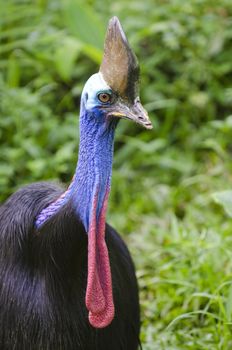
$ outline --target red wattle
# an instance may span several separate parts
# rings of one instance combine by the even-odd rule
[[[107,204],[108,203],[109,189],[105,196],[98,223],[96,222],[97,194],[95,195],[90,226],[88,234],[88,272],[86,296],[86,306],[89,311],[89,321],[92,326],[96,328],[103,328],[109,325],[114,317],[114,306],[112,288],[112,282],[110,264],[108,250],[105,240],[105,224]]]

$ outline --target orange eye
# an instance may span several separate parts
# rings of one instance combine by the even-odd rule
[[[111,95],[107,93],[99,93],[98,95],[98,99],[101,101],[99,102],[106,103],[110,102],[111,98]]]

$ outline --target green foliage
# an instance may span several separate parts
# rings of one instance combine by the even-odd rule
[[[4,200],[21,185],[40,180],[60,180],[68,184],[74,170],[77,156],[78,138],[77,118],[82,87],[89,76],[98,70],[98,65],[101,59],[105,27],[110,16],[118,15],[141,64],[141,96],[154,124],[154,131],[146,131],[126,121],[119,125],[116,139],[113,180],[108,220],[120,231],[124,233],[137,267],[141,296],[143,328],[141,336],[145,350],[174,350],[178,349],[227,350],[232,348],[231,326],[232,322],[232,226],[231,221],[220,205],[231,215],[232,164],[231,159],[232,118],[231,114],[232,98],[231,82],[232,78],[232,4],[230,0],[192,0],[185,2],[181,0],[165,1],[157,0],[104,2],[97,0],[40,0],[34,1],[0,0],[0,201]]]
[[[220,204],[225,210],[227,214],[231,217],[232,217],[232,191],[230,190],[226,190],[228,191],[223,191],[214,193],[213,196],[214,199],[216,203]]]

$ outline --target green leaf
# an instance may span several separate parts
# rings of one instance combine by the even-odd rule
[[[20,69],[17,58],[13,55],[11,55],[11,56],[8,63],[7,76],[7,83],[9,87],[14,88],[12,87],[17,87],[19,86],[20,76]]]
[[[69,37],[65,37],[60,46],[56,50],[54,59],[56,68],[62,79],[66,81],[70,79],[73,71],[74,69],[75,62],[81,50],[81,44],[76,39]]]
[[[102,50],[99,49],[93,46],[86,44],[87,45],[83,45],[83,52],[92,60],[98,64],[100,64],[102,59]]]
[[[72,35],[76,36],[82,43],[87,44],[102,51],[104,41],[105,29],[101,21],[96,14],[89,5],[79,0],[67,0],[63,2],[63,7],[64,13],[65,23],[69,29]]]
[[[232,285],[230,285],[229,292],[226,303],[226,315],[229,323],[230,321],[231,323],[232,317]]]
[[[218,204],[222,206],[227,214],[231,217],[232,217],[232,190],[227,190],[225,191],[217,192],[212,195],[214,201]]]

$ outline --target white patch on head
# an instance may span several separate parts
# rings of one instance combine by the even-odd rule
[[[109,90],[110,90],[110,88],[105,81],[101,73],[99,72],[94,74],[87,80],[87,81],[83,89],[82,96],[82,101],[85,101],[85,107],[88,111],[89,110],[95,107],[97,102],[97,95],[100,91]],[[88,95],[87,102],[86,99],[86,95]]]

